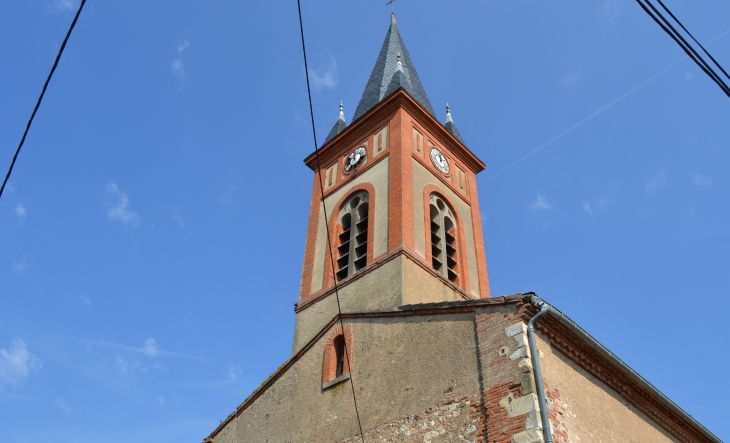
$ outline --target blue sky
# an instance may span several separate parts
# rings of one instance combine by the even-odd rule
[[[313,150],[295,2],[173,1],[133,2],[89,0],[54,78],[0,204],[0,440],[7,442],[198,442],[289,356],[300,277],[312,174],[301,161]],[[720,381],[727,364],[725,283],[730,256],[730,186],[725,169],[730,162],[730,102],[632,0],[539,2],[530,1],[448,2],[426,1],[397,3],[398,25],[434,108],[443,119],[446,101],[467,144],[488,166],[478,179],[492,294],[501,295],[533,290],[571,317],[717,435],[727,441],[730,387]],[[387,32],[390,8],[381,2],[303,2],[317,132],[321,142],[336,119],[341,99],[349,122]],[[7,167],[79,0],[27,0],[0,4],[0,166]],[[727,69],[730,65],[729,2],[665,0],[668,6]]]

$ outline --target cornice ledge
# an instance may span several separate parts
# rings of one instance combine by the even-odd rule
[[[452,148],[454,154],[476,174],[484,170],[486,166],[469,148],[450,133],[444,126],[407,92],[401,87],[351,124],[335,137],[304,159],[304,163],[314,171],[318,170],[316,158],[318,152],[320,159],[320,163],[326,163],[340,150],[331,147],[341,144],[340,140],[362,137],[362,130],[369,127],[373,122],[373,116],[380,115],[388,115],[399,107],[409,110],[415,118],[428,121],[427,127],[436,131],[437,135],[448,141]]]

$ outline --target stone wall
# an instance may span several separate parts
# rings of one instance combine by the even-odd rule
[[[485,443],[505,443],[542,442],[542,426],[540,418],[525,324],[523,320],[523,307],[517,304],[484,307],[477,310],[475,320],[479,343],[479,348],[482,376],[484,387],[484,400],[487,416]]]
[[[461,399],[448,400],[425,410],[420,414],[408,416],[365,432],[365,441],[378,443],[393,442],[433,443],[442,442],[464,442],[475,443],[479,441],[478,432],[483,426],[484,416],[481,412],[481,405],[478,397],[470,399],[465,397]],[[342,440],[337,443],[348,443],[363,442],[359,436]]]

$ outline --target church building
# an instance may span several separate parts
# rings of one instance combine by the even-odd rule
[[[349,126],[342,112],[320,149],[303,160],[314,173],[303,267],[291,356],[203,441],[207,443],[420,442],[483,442],[493,443],[562,442],[719,442],[721,441],[561,312],[531,292],[491,298],[476,178],[486,165],[466,146],[446,106],[445,124],[437,118],[392,16],[382,48]]]

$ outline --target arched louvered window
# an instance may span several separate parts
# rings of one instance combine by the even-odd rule
[[[433,193],[429,198],[430,214],[431,246],[433,269],[452,282],[456,282],[458,277],[457,268],[457,263],[456,220],[451,210],[446,204],[442,198]]]
[[[350,198],[342,208],[339,220],[342,230],[338,237],[338,254],[336,275],[338,281],[350,276],[364,268],[367,263],[368,233],[368,192],[358,192]]]

